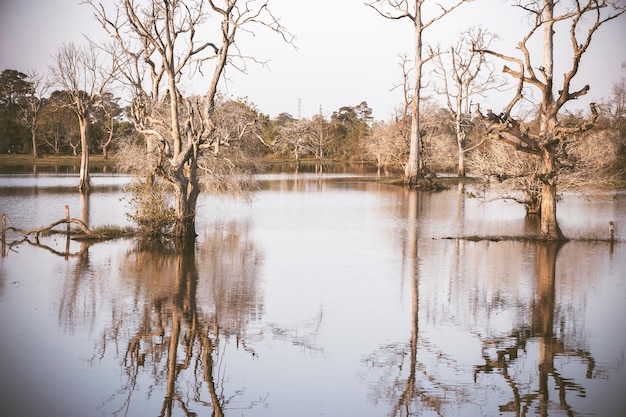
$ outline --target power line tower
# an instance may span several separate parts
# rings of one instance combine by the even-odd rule
[[[298,98],[298,120],[302,119],[301,118],[301,98]]]

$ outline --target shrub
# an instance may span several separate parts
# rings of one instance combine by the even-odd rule
[[[171,205],[170,191],[167,184],[154,178],[142,179],[135,178],[123,191],[132,195],[129,201],[132,209],[132,213],[126,213],[127,217],[138,225],[140,233],[151,235],[163,235],[168,234],[175,222],[175,213],[174,209]]]

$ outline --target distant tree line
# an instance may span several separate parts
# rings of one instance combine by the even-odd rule
[[[255,128],[249,133],[266,146],[256,146],[257,155],[291,159],[297,162],[307,159],[322,163],[333,161],[366,161],[374,163],[381,169],[397,172],[404,170],[409,151],[411,119],[401,108],[387,121],[374,121],[373,112],[366,101],[353,106],[343,106],[327,117],[321,114],[308,118],[297,119],[288,113],[281,113],[273,119],[259,111],[254,104],[244,100],[223,100],[219,102],[223,109],[219,118],[232,127],[247,120],[255,121]],[[80,134],[78,120],[70,107],[71,97],[66,91],[56,90],[45,96],[36,97],[36,83],[42,81],[15,69],[5,69],[0,74],[0,153],[12,153],[44,155],[80,155]],[[599,105],[600,116],[593,130],[580,133],[567,147],[570,173],[578,179],[569,183],[587,187],[616,184],[624,179],[626,168],[626,78],[614,84],[611,96]],[[512,161],[521,157],[497,142],[484,140],[486,133],[483,124],[468,111],[463,116],[464,136],[468,170],[471,174],[489,177],[497,181],[508,180],[514,190],[531,190],[522,173],[532,170],[531,159],[515,167]],[[431,99],[422,101],[421,128],[423,167],[430,172],[457,172],[459,165],[459,152],[455,112]],[[119,98],[108,92],[101,95],[91,118],[89,150],[91,154],[100,153],[106,158],[122,144],[140,140],[128,115],[129,109],[121,107]],[[582,111],[566,112],[561,119],[564,125],[576,125],[588,116]],[[523,122],[528,131],[538,130],[538,120],[531,115]],[[532,213],[533,196],[531,191],[524,201]]]
[[[68,91],[56,90],[45,96],[37,96],[36,84],[42,81],[17,70],[7,69],[0,72],[0,153],[9,153],[32,154],[36,157],[46,154],[51,155],[79,155],[81,151],[79,122],[70,106],[72,98]],[[135,134],[132,124],[125,119],[125,110],[119,105],[120,99],[107,92],[98,97],[99,104],[92,114],[90,125],[90,140],[89,145],[91,153],[102,153],[106,158],[118,139]]]

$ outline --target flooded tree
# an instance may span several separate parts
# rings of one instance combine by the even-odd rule
[[[573,80],[591,43],[592,37],[602,25],[615,19],[626,11],[626,7],[616,2],[594,0],[561,2],[550,0],[537,0],[528,2],[516,2],[517,7],[530,15],[530,29],[516,47],[521,53],[521,57],[515,57],[487,49],[480,50],[516,66],[512,68],[506,65],[502,71],[517,80],[516,93],[500,115],[489,111],[485,115],[477,111],[488,127],[490,135],[520,151],[539,159],[540,167],[536,177],[541,183],[541,221],[540,238],[547,240],[560,240],[565,238],[557,222],[556,209],[559,172],[562,166],[566,141],[575,134],[591,129],[598,118],[598,112],[595,104],[591,103],[589,118],[574,126],[565,126],[559,122],[559,116],[565,104],[588,93],[589,84],[577,89],[573,84]],[[534,132],[524,128],[520,120],[515,119],[511,114],[516,105],[524,98],[531,99],[528,94],[524,95],[524,91],[528,86],[540,91],[539,116],[539,127]],[[555,78],[554,69],[555,63],[554,56],[557,33],[569,37],[570,51],[570,63],[561,80]],[[531,54],[533,41],[542,34],[543,30],[541,55],[537,57]],[[565,24],[570,27],[561,29]]]
[[[251,32],[255,26],[270,29],[291,43],[291,37],[268,8],[268,1],[212,0],[207,1],[185,0],[136,2],[131,0],[118,0],[112,9],[94,0],[88,0],[101,24],[118,45],[127,61],[122,76],[132,95],[131,116],[137,130],[148,141],[146,159],[150,160],[150,175],[163,179],[173,188],[175,220],[171,235],[188,238],[195,237],[196,204],[200,189],[199,177],[203,174],[210,176],[220,162],[230,170],[232,178],[247,178],[245,170],[241,170],[235,158],[224,158],[224,152],[237,138],[221,136],[216,128],[215,112],[218,86],[229,63],[237,68],[236,58],[246,60],[235,41],[239,32]],[[202,74],[212,62],[208,84],[202,96],[186,97],[183,91],[184,82],[194,75]],[[247,180],[239,188],[244,191]]]
[[[84,46],[77,46],[73,43],[63,45],[57,53],[50,69],[53,81],[65,90],[68,100],[68,105],[74,112],[78,119],[80,133],[81,160],[78,190],[82,193],[88,193],[91,186],[89,172],[89,132],[94,110],[99,104],[100,97],[104,94],[115,76],[114,63],[108,68],[94,45]]]
[[[411,186],[415,186],[423,168],[420,153],[421,149],[420,110],[422,71],[424,65],[428,60],[432,59],[432,55],[423,57],[423,37],[425,30],[464,3],[468,3],[473,0],[460,0],[451,2],[437,3],[433,6],[436,10],[435,15],[425,22],[423,20],[426,16],[423,12],[422,6],[430,6],[432,2],[425,0],[402,0],[398,1],[388,0],[376,0],[366,4],[385,18],[395,20],[407,19],[412,23],[414,31],[414,81],[411,106],[411,126],[409,158],[405,166],[405,183]]]

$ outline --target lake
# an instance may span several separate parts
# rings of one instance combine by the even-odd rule
[[[499,237],[522,237],[537,230],[536,222],[526,219],[521,205],[467,197],[463,188],[427,194],[375,181],[372,170],[357,166],[342,171],[270,173],[259,176],[262,186],[249,202],[202,196],[198,204],[196,247],[183,249],[168,241],[124,239],[92,243],[74,241],[57,234],[19,243],[21,236],[9,231],[0,262],[0,374],[0,415],[13,416],[478,416],[622,416],[626,407],[626,331],[626,193],[565,194],[557,207],[561,229],[571,240],[560,245]],[[31,230],[65,217],[64,206],[92,227],[109,224],[126,225],[127,199],[122,189],[130,178],[121,174],[93,173],[94,192],[84,199],[75,191],[76,173],[39,171],[0,175],[0,212],[7,214],[9,225]],[[609,220],[615,223],[615,242],[607,241]],[[472,236],[490,236],[485,240],[461,239]]]

